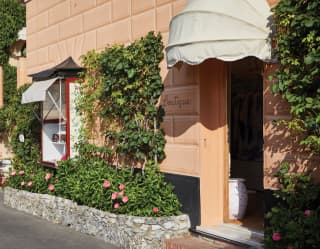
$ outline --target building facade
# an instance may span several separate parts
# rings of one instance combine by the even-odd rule
[[[161,64],[161,74],[165,89],[160,101],[166,112],[163,127],[166,133],[166,158],[161,165],[161,169],[176,186],[176,190],[184,205],[185,211],[191,215],[193,226],[208,228],[225,223],[235,223],[246,226],[246,221],[235,221],[229,218],[229,187],[228,182],[230,177],[246,179],[247,187],[253,195],[249,198],[249,202],[261,197],[265,207],[268,200],[268,191],[277,188],[277,182],[273,175],[277,170],[281,161],[299,162],[301,171],[312,166],[312,160],[306,156],[297,156],[286,141],[290,137],[285,131],[274,124],[274,120],[290,118],[288,106],[278,97],[272,95],[269,90],[270,82],[268,77],[276,68],[275,64],[249,58],[236,62],[228,62],[211,58],[197,65],[190,65],[180,62],[168,69],[165,59]],[[187,0],[41,0],[32,0],[27,2],[27,74],[31,74],[53,67],[71,55],[79,65],[81,63],[80,56],[91,50],[102,50],[107,46],[117,43],[127,44],[145,35],[150,31],[161,32],[166,47],[168,43],[170,22],[174,16],[181,12],[187,4]],[[244,103],[251,108],[253,102],[257,107],[257,116],[245,122],[246,128],[241,128],[251,110],[240,110],[238,114],[233,110]],[[258,136],[250,150],[243,149],[239,152],[240,143],[246,143],[241,136],[246,136],[247,145],[250,136]],[[241,92],[242,82],[247,82],[252,95],[245,97],[246,92]],[[251,229],[263,229],[263,214],[258,217],[258,225],[248,226]],[[258,124],[260,133],[252,134],[250,127],[256,127]],[[237,169],[232,169],[232,158],[245,163],[235,163]],[[279,1],[269,0],[271,7]],[[232,125],[236,118],[239,125]],[[236,137],[237,131],[242,132],[238,137]]]

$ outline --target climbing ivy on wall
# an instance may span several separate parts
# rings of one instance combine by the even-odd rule
[[[8,64],[4,64],[3,67],[3,83],[4,81],[3,88],[3,100],[4,106],[7,106],[9,103],[10,98],[16,94],[17,88],[17,72],[16,67],[12,66]]]
[[[163,58],[163,46],[160,34],[156,35],[150,33],[145,37],[127,46],[117,45],[107,48],[102,53],[90,52],[82,57],[84,66],[87,70],[84,76],[87,81],[82,85],[81,94],[78,103],[78,109],[82,111],[86,125],[84,138],[92,139],[93,131],[99,130],[99,134],[103,139],[103,147],[100,147],[98,154],[106,158],[110,163],[120,166],[130,165],[132,167],[138,166],[144,168],[146,164],[155,163],[164,159],[164,149],[165,143],[164,134],[160,127],[164,112],[161,106],[157,105],[160,96],[163,90],[163,86],[160,74],[159,64]],[[86,146],[85,148],[92,152],[92,147]]]
[[[9,49],[12,44],[17,40],[18,32],[20,30],[25,26],[25,7],[17,0],[0,0],[0,65],[3,65],[7,63],[9,58]]]
[[[17,75],[16,68],[8,64],[10,53],[10,48],[17,39],[18,33],[25,25],[25,7],[17,0],[0,0],[0,64],[3,68],[3,86],[4,106],[0,110],[0,126],[1,140],[5,139],[9,139],[9,144],[14,154],[14,166],[18,168],[21,165],[35,165],[39,163],[40,159],[40,133],[40,124],[36,119],[34,112],[39,112],[39,104],[21,105],[21,98],[22,92],[28,87],[26,86],[17,89]],[[24,142],[20,142],[18,138],[20,134],[24,134]]]
[[[22,105],[21,102],[22,93],[29,87],[25,85],[16,90],[10,97],[8,104],[3,111],[5,116],[6,122],[6,126],[5,133],[9,139],[10,146],[14,154],[14,167],[19,169],[19,166],[28,165],[35,166],[40,163],[40,141],[41,123],[37,119],[35,113],[39,116],[40,111],[40,107],[39,103],[31,104],[26,104]],[[24,140],[22,143],[19,139],[20,134],[24,135]]]
[[[281,0],[277,6],[273,9],[275,20],[275,26],[276,30],[274,38],[277,46],[276,53],[280,62],[280,66],[275,75],[277,81],[272,87],[273,92],[280,94],[290,104],[291,108],[292,120],[286,123],[289,128],[296,131],[302,135],[302,139],[301,144],[315,152],[320,154],[320,20],[319,16],[320,10],[320,1],[316,0],[304,1],[306,0]]]

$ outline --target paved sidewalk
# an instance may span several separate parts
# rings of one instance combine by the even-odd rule
[[[88,235],[82,234],[71,229],[60,225],[54,224],[38,218],[15,210],[4,206],[3,203],[3,192],[0,190],[0,249],[120,249],[101,240],[92,237]]]

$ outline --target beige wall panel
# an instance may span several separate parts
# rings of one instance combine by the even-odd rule
[[[167,133],[168,136],[172,136],[175,144],[182,144],[199,145],[200,134],[199,125],[198,120],[199,122],[199,117],[197,116],[174,116],[173,121],[173,133]]]
[[[131,14],[131,6],[130,1],[132,0],[112,0],[112,19],[113,23],[115,21],[129,17]]]
[[[198,67],[196,66],[192,66],[185,63],[180,63],[180,62],[172,69],[173,71],[173,84],[174,86],[185,85],[190,85],[195,84],[198,80]]]
[[[172,15],[172,6],[171,4],[168,4],[161,6],[156,9],[156,31],[161,32],[167,32],[169,29],[170,19],[171,21]]]
[[[37,31],[36,21],[35,18],[31,18],[33,19],[27,19],[26,22],[26,26],[28,35],[30,35]]]
[[[161,128],[164,130],[165,134],[166,142],[172,144],[174,143],[174,139],[172,135],[170,137],[170,134],[173,134],[173,117],[171,116],[165,116],[162,125],[161,123]]]
[[[25,84],[28,84],[32,82],[32,80],[31,78],[27,76],[27,67],[26,58],[22,57],[20,57],[18,62],[17,73],[17,86],[18,88]]]
[[[75,60],[75,61],[79,62],[79,59],[82,53],[82,49],[84,41],[84,35],[82,34],[76,37],[73,37],[67,40],[67,48],[68,54],[72,56]]]
[[[227,157],[227,89],[227,70],[226,63],[218,60],[210,59],[201,64],[199,68],[200,84],[200,152],[201,172],[200,176],[201,214],[201,226],[210,226],[222,223],[224,215],[224,200],[226,192],[227,177],[225,173],[228,166]]]
[[[73,54],[69,54],[67,44],[65,39],[64,41],[62,41],[57,44],[59,52],[60,58],[66,58],[69,56],[67,55],[71,55]],[[60,61],[60,62],[64,60],[63,59],[61,60]],[[76,59],[75,57],[74,59]]]
[[[46,29],[36,33],[37,37],[37,47],[40,48],[55,43],[59,41],[59,29],[58,25],[53,25],[55,26],[50,26]],[[32,50],[31,47],[30,50]]]
[[[37,58],[38,56],[37,63],[40,64],[47,64],[49,61],[48,53],[48,49],[46,46],[45,48],[39,49],[37,53]]]
[[[102,4],[113,1],[111,0],[96,0],[96,4],[98,5]]]
[[[187,2],[187,0],[177,0],[173,2],[173,14],[174,16],[180,13],[183,9]]]
[[[162,32],[162,38],[164,46],[165,48],[168,44],[169,36],[169,32]]]
[[[83,29],[83,24],[82,15],[79,15],[68,19],[64,21],[59,24],[59,28],[60,40],[68,38],[72,36],[78,35],[78,34],[82,33]]]
[[[28,34],[27,33],[28,39],[28,43],[26,44],[27,46],[27,54],[29,54],[29,52],[33,52],[37,49],[39,48],[38,41],[38,33],[34,33],[30,35]]]
[[[49,20],[48,15],[48,11],[46,11],[42,12],[42,13],[38,15],[34,18],[36,23],[35,23],[37,27],[36,26],[37,31],[39,31],[46,28],[47,26],[48,28],[49,23],[48,18]]]
[[[173,0],[156,0],[156,4],[159,6],[164,4],[173,2]]]
[[[194,176],[199,176],[199,147],[190,145],[191,146],[185,145],[167,144],[166,149],[165,147],[166,158],[161,165],[161,170],[167,172],[171,173],[175,173]]]
[[[154,9],[148,11],[132,17],[132,39],[139,39],[150,31],[154,31],[155,29],[155,13]]]
[[[39,0],[32,0],[34,1],[29,1],[26,6],[26,16],[27,20],[32,18],[32,17],[36,16],[36,15],[38,12],[38,6],[37,1]]]
[[[110,45],[116,43],[125,43],[129,41],[130,41],[131,26],[130,19],[127,19],[114,23],[111,24],[98,29],[97,32],[97,48],[100,49],[105,48],[108,44]]]
[[[183,87],[173,88],[169,88],[165,89],[162,95],[160,100],[160,104],[164,107],[166,115],[195,115],[199,114],[199,91],[198,86],[185,86]]]
[[[38,6],[38,12],[37,12],[38,14],[43,12],[44,11],[49,9],[50,8],[63,1],[70,1],[68,0],[35,0],[37,2]],[[31,0],[33,1],[35,1],[33,0]]]
[[[36,17],[31,18],[26,21],[26,26],[28,35],[31,35],[38,31],[39,31],[38,18],[38,16],[34,16]],[[49,23],[45,24],[48,25],[48,24]]]
[[[165,87],[169,87],[172,86],[173,78],[173,70],[170,69],[170,70],[167,69],[167,65],[165,59],[163,59],[160,64],[159,67],[160,65],[160,71],[161,69],[160,73],[162,80],[163,78],[163,83]]]
[[[97,43],[97,32],[94,30],[86,33],[85,32],[84,39],[82,50],[82,54],[84,54],[91,50],[96,49]]]
[[[103,26],[111,22],[111,3],[106,3],[87,12],[85,12],[83,17],[84,19],[84,31],[92,30],[93,29],[98,27]]]
[[[28,71],[28,74],[36,73],[47,69],[52,67],[56,65],[57,64],[50,63],[46,63],[48,64],[38,64],[38,65],[33,67],[32,70],[34,71]]]
[[[27,63],[27,68],[30,69],[32,69],[38,65],[38,63],[37,52],[30,52],[29,54],[28,52]],[[28,75],[29,73],[30,71],[31,73],[31,70],[29,71],[28,69]]]
[[[72,56],[74,60],[78,63],[80,63],[80,57],[83,53],[83,49],[85,42],[85,35],[78,35],[80,36],[73,37],[69,39],[65,40],[62,41],[54,45],[49,47],[49,55],[50,61],[54,64],[60,63],[61,62],[67,58],[67,57]]]
[[[64,1],[49,9],[49,23],[50,25],[55,24],[63,20],[68,18],[70,15],[70,2],[68,1]]]
[[[58,44],[55,44],[49,47],[49,49],[48,54],[49,52],[49,61],[53,62],[60,61],[60,62],[63,61],[60,52]]]
[[[132,0],[132,14],[134,15],[151,9],[154,8],[155,4],[155,0]]]
[[[95,7],[95,1],[93,0],[70,0],[70,5],[71,15],[78,15],[76,14],[82,13],[86,11],[91,9],[91,8]]]

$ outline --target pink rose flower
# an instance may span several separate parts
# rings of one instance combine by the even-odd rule
[[[50,184],[48,188],[49,191],[53,191],[55,187],[54,186],[53,184]]]
[[[122,199],[123,204],[124,203],[127,203],[129,199],[128,196],[124,196]]]
[[[115,210],[116,209],[120,208],[120,204],[119,203],[115,203],[114,206]]]
[[[104,189],[105,188],[109,188],[111,185],[111,183],[107,180],[105,180],[103,184]]]
[[[34,177],[35,175],[36,174],[32,173],[31,172],[30,177]]]
[[[274,241],[278,241],[281,240],[281,236],[280,233],[276,233],[278,232],[274,233],[273,232],[272,238]]]
[[[12,171],[10,175],[13,176],[17,175],[16,174],[16,171]]]
[[[25,171],[23,170],[21,170],[17,173],[20,175],[24,175]]]
[[[154,213],[158,213],[159,212],[159,208],[158,207],[154,207],[153,210]]]
[[[307,209],[308,210],[305,210],[304,214],[307,216],[311,215],[311,210]]]
[[[113,192],[111,196],[111,199],[114,200],[117,198],[117,193]]]
[[[24,186],[25,185],[25,181],[22,181],[21,184],[21,186]]]
[[[119,190],[121,191],[124,190],[125,186],[125,185],[121,183],[119,186]]]
[[[51,174],[49,173],[48,172],[45,176],[45,180],[48,181],[51,179]]]
[[[124,191],[120,191],[122,192],[118,192],[118,196],[122,196],[120,197],[124,196]]]
[[[34,186],[33,185],[33,182],[31,181],[29,181],[27,185],[30,187]]]

